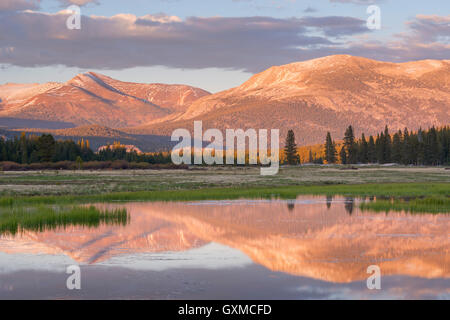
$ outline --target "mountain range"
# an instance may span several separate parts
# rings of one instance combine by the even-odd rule
[[[66,83],[26,84],[7,84],[0,87],[0,117],[5,117],[58,122],[66,122],[78,125],[98,125],[118,128],[144,124],[172,114],[180,114],[187,110],[191,103],[197,99],[210,93],[200,89],[183,85],[147,84],[132,83],[115,80],[109,77],[91,72],[78,75]]]
[[[204,128],[280,129],[282,137],[288,129],[294,129],[298,144],[322,143],[328,130],[337,139],[341,139],[347,125],[353,125],[358,133],[375,134],[388,125],[392,130],[446,125],[450,123],[450,60],[427,60],[402,63],[384,62],[346,55],[337,55],[307,61],[272,67],[252,77],[240,86],[214,94],[201,89],[183,85],[141,84],[118,81],[106,76],[91,72],[79,75],[65,83],[29,84],[8,84],[0,86],[0,118],[49,122],[55,130],[55,123],[70,124],[83,127],[76,130],[80,136],[92,134],[93,128],[110,127],[128,135],[145,135],[170,136],[174,129],[185,128],[192,130],[194,120],[202,120]],[[61,136],[70,135],[60,131]],[[48,125],[39,129],[50,129]]]

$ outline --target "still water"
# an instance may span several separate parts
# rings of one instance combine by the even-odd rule
[[[95,227],[72,226],[45,231],[24,231],[15,235],[0,235],[0,299],[258,299],[450,299],[450,215],[361,212],[356,199],[303,196],[291,201],[273,200],[252,200],[163,203],[135,203],[98,205],[102,208],[126,208],[131,216],[127,225],[102,225]],[[81,290],[67,290],[67,266],[78,265],[81,269]],[[381,290],[369,290],[367,286],[367,267],[377,265],[381,271]]]

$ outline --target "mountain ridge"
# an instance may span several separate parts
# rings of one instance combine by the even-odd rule
[[[69,122],[79,126],[95,124],[116,128],[142,124],[175,113],[181,113],[195,100],[210,93],[201,89],[183,85],[146,84],[123,82],[94,72],[80,73],[65,83],[52,82],[41,84],[6,84],[0,86],[0,117]]]
[[[289,128],[294,130],[300,144],[312,144],[322,142],[328,130],[337,138],[342,137],[346,127],[351,124],[355,126],[357,133],[376,134],[387,125],[394,130],[445,125],[450,123],[450,60],[426,60],[403,63],[384,62],[346,55],[337,55],[273,67],[253,76],[240,86],[198,99],[181,116],[166,122],[148,124],[125,129],[126,132],[155,133],[169,135],[174,128],[186,128],[192,130],[193,120],[204,120],[204,128],[217,128],[223,130],[229,128],[279,128],[283,137]]]
[[[117,129],[128,134],[170,136],[174,129],[186,128],[192,131],[194,120],[202,120],[205,128],[230,129],[280,129],[282,137],[290,129],[294,129],[298,144],[303,145],[321,143],[328,130],[337,139],[341,138],[347,126],[353,125],[357,133],[376,134],[387,125],[393,130],[408,128],[412,130],[434,126],[448,125],[450,121],[450,60],[425,60],[400,63],[385,62],[347,55],[335,55],[273,67],[254,75],[240,86],[212,94],[201,89],[183,85],[143,84],[120,81],[94,72],[79,74],[64,84],[52,83],[37,85],[12,84],[0,86],[0,117],[11,117],[70,122],[77,126],[96,125]]]

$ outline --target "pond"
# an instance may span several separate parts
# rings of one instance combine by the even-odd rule
[[[360,199],[337,197],[300,196],[295,200],[240,200],[228,201],[120,203],[95,205],[99,210],[121,212],[125,209],[129,216],[118,223],[110,223],[104,219],[98,223],[66,223],[48,228],[25,228],[13,233],[0,233],[0,299],[301,299],[450,299],[450,214],[412,214],[401,212],[380,213],[360,210]],[[70,274],[66,273],[68,266],[80,266],[81,290],[69,290],[66,284]],[[381,289],[368,289],[368,278],[373,275],[367,270],[371,265],[379,268]]]

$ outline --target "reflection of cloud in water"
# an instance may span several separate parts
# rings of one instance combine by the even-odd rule
[[[117,266],[140,270],[146,270],[161,271],[171,269],[189,268],[216,269],[243,267],[253,263],[246,255],[239,251],[219,244],[211,243],[199,248],[179,252],[147,253],[136,255],[126,255],[113,257],[107,261],[99,263],[98,265],[109,266]]]
[[[172,269],[196,268],[203,269],[216,269],[237,268],[246,266],[253,263],[246,255],[239,251],[219,244],[211,243],[201,247],[185,251],[173,252],[151,253],[129,254],[115,256],[106,261],[97,263],[97,266],[126,268],[130,269],[146,271],[162,271]],[[64,273],[66,266],[77,264],[74,260],[64,255],[46,254],[8,254],[0,252],[0,274],[5,274],[14,272],[31,270],[36,271],[48,271]]]
[[[66,270],[66,266],[76,264],[76,261],[65,255],[39,254],[40,255],[32,254],[19,254],[21,253],[9,254],[0,252],[0,275],[21,271],[31,270],[36,271],[51,271],[64,273]]]
[[[327,282],[301,285],[294,288],[293,291],[314,299],[351,300],[357,299],[364,300],[375,299],[379,300],[418,299],[441,299],[446,300],[450,299],[450,290],[449,286],[450,282],[447,280],[442,281],[441,279],[431,280],[409,277],[397,277],[387,276],[382,278],[382,286],[381,290],[368,290],[365,281],[355,282],[338,286],[330,286]],[[423,281],[427,281],[426,285]]]

